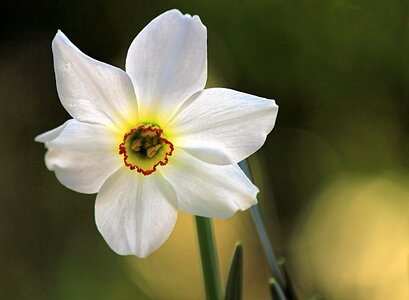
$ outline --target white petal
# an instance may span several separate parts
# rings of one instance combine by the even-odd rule
[[[238,210],[245,210],[257,203],[256,197],[258,190],[251,182],[242,171],[237,164],[227,165],[213,165],[202,161],[192,156],[178,147],[170,158],[169,163],[164,167],[160,168],[161,173],[172,185],[176,192],[178,201],[178,208],[192,214],[206,217],[221,218],[226,218],[231,216]]]
[[[97,227],[106,241],[113,250],[119,254],[124,255],[132,254],[141,257],[145,257],[162,245],[171,233],[177,217],[175,192],[167,181],[157,172],[148,176],[144,176],[138,173],[130,171],[127,167],[123,167],[114,174],[105,182],[97,196],[95,207],[95,215]]]
[[[182,147],[191,154],[207,162],[217,164],[229,164],[239,162],[255,152],[264,144],[267,135],[274,126],[278,110],[278,107],[273,100],[266,99],[232,90],[220,88],[214,88],[205,90],[194,95],[184,103],[180,110],[167,126],[166,131],[176,137],[172,141],[175,146]]]
[[[126,61],[126,70],[133,82],[139,103],[140,115],[152,121],[166,122],[182,103],[192,94],[203,89],[207,78],[207,32],[205,27],[198,16],[183,15],[177,10],[171,10],[164,13],[153,20],[139,33],[130,46]],[[157,113],[160,108],[160,114]]]
[[[46,143],[46,147],[49,149],[45,157],[47,168],[55,172],[58,179],[65,186],[75,191],[85,193],[96,193],[108,177],[123,165],[122,158],[118,153],[118,140],[116,136],[103,126],[94,124],[83,123],[75,120],[70,120],[65,125],[65,127],[55,139]]]
[[[38,142],[44,143],[49,142],[53,140],[57,137],[59,136],[59,135],[66,126],[70,120],[67,120],[64,124],[60,125],[60,126],[48,131],[41,134],[35,137],[35,141]]]
[[[72,117],[82,122],[101,124],[111,126],[115,126],[121,129],[126,127],[128,122],[138,119],[137,110],[137,103],[132,84],[128,75],[123,71],[117,68],[93,59],[83,53],[73,44],[69,40],[61,31],[58,31],[53,41],[52,46],[54,58],[54,66],[58,93],[62,104]]]

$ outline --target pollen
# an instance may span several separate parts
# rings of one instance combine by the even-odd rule
[[[156,126],[149,124],[142,124],[132,129],[124,135],[123,141],[119,146],[119,154],[124,156],[124,164],[132,170],[134,170],[146,176],[151,174],[156,170],[158,166],[165,166],[168,162],[169,158],[172,154],[174,148],[172,143],[164,137],[163,130]]]

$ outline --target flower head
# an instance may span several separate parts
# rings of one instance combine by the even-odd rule
[[[72,118],[60,126],[36,137],[36,141],[45,143],[48,150],[45,157],[47,169],[54,171],[61,184],[75,191],[85,193],[97,193],[95,208],[95,218],[98,229],[111,248],[119,254],[133,254],[144,258],[160,246],[169,236],[175,223],[178,209],[195,215],[220,218],[231,217],[237,210],[244,210],[257,203],[256,196],[258,190],[241,171],[237,164],[260,148],[274,125],[278,109],[274,101],[223,88],[204,89],[207,76],[206,28],[198,16],[183,15],[176,9],[164,13],[149,23],[132,42],[126,60],[126,73],[117,68],[93,59],[84,54],[60,31],[55,36],[52,45],[58,94],[62,104]]]

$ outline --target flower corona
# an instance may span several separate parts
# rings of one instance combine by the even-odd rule
[[[162,136],[163,130],[158,127],[148,124],[146,125],[142,124],[132,129],[125,134],[122,142],[119,146],[119,154],[124,156],[124,164],[132,170],[134,170],[146,176],[152,174],[158,166],[165,166],[168,162],[169,158],[172,154],[174,147],[172,143]]]

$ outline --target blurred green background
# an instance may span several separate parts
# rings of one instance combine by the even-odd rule
[[[32,140],[36,135],[61,124],[69,117],[59,102],[53,73],[51,43],[57,29],[61,29],[81,50],[94,58],[123,68],[127,49],[134,37],[150,20],[168,9],[179,8],[183,13],[198,14],[208,29],[209,86],[221,86],[275,99],[280,107],[277,123],[263,148],[251,161],[261,193],[260,200],[269,233],[279,255],[287,258],[296,289],[301,299],[409,299],[409,52],[409,4],[408,0],[358,1],[225,0],[221,1],[107,1],[5,1],[0,2],[0,133],[2,144],[0,148],[0,299],[203,299],[199,258],[192,217],[182,214],[169,241],[146,260],[118,256],[111,251],[97,231],[93,215],[94,196],[75,193],[62,186],[43,164],[44,148]],[[228,220],[216,220],[216,228],[224,279],[234,244],[237,239],[243,240],[245,258],[244,299],[268,299],[267,271],[262,252],[248,212],[243,212]]]

